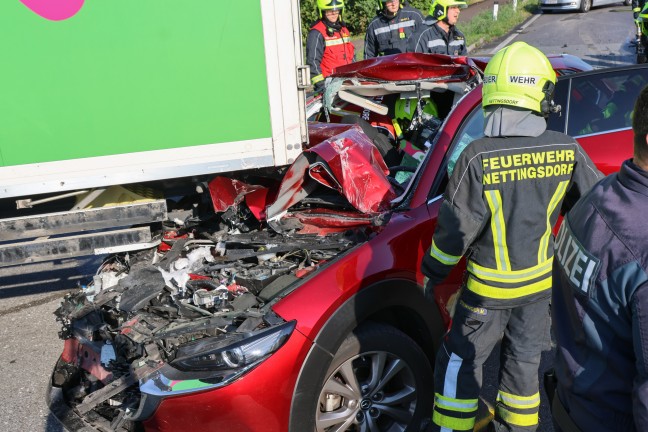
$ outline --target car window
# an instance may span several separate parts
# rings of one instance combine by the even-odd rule
[[[441,176],[437,177],[429,196],[431,198],[441,195],[444,191],[447,184],[448,180],[461,153],[469,143],[476,139],[483,137],[484,135],[483,127],[484,121],[483,111],[480,103],[466,118],[452,142],[450,148],[442,165],[447,168],[440,171]]]
[[[632,113],[636,98],[640,91],[648,82],[648,69],[631,69],[627,70],[571,78],[568,88],[569,100],[567,118],[567,134],[571,136],[580,136],[607,132],[631,127]]]
[[[448,176],[450,176],[459,157],[462,152],[469,143],[484,136],[484,117],[482,108],[480,104],[470,113],[467,120],[462,126],[451,146],[450,150],[448,153],[450,156],[448,160],[447,169]]]

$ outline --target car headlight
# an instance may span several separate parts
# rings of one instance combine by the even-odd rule
[[[253,369],[281,347],[292,333],[296,325],[295,320],[252,333],[243,334],[231,333],[224,336],[204,338],[187,344],[178,349],[175,359],[139,382],[142,395],[141,406],[137,413],[129,418],[142,420],[151,414],[165,397],[216,389],[227,385]]]
[[[213,337],[201,339],[187,344],[179,348],[175,359],[171,362],[172,366],[182,371],[191,372],[213,372],[239,369],[244,368],[270,355],[282,346],[295,328],[295,322],[291,321],[280,325],[261,330],[250,335],[232,333],[223,337]]]

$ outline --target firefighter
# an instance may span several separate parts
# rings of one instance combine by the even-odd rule
[[[633,12],[637,33],[635,41],[636,51],[637,56],[636,60],[638,64],[646,63],[647,59],[648,41],[648,7],[645,3],[645,0],[633,0]]]
[[[552,229],[562,209],[574,202],[600,178],[600,173],[576,141],[562,133],[546,130],[546,116],[558,110],[552,100],[556,76],[546,56],[539,50],[522,42],[517,42],[496,53],[486,66],[483,87],[484,137],[469,143],[459,156],[445,191],[431,245],[423,260],[422,271],[429,278],[425,288],[425,297],[433,301],[435,288],[467,252],[467,274],[459,295],[451,327],[438,352],[435,369],[435,404],[432,419],[435,430],[473,431],[482,381],[482,367],[497,342],[501,340],[499,386],[492,428],[497,431],[533,431],[537,428],[540,399],[538,383],[538,369],[542,350],[549,347],[549,300],[552,284],[553,238]]]
[[[394,109],[394,117],[392,120],[397,139],[401,139],[410,132],[417,128],[411,125],[413,121],[420,125],[430,119],[436,119],[439,123],[439,112],[436,102],[430,98],[420,99],[422,100],[401,98],[396,101]]]
[[[306,62],[310,67],[311,81],[317,91],[323,87],[324,79],[331,74],[336,67],[354,62],[354,46],[351,41],[349,31],[342,19],[344,8],[344,0],[317,0],[320,19],[313,24],[308,34],[306,46]]]
[[[646,0],[632,0],[631,4],[632,6],[633,15],[633,19],[636,21],[638,19],[639,15],[643,8],[646,2]]]
[[[408,51],[412,52],[455,55],[467,55],[467,49],[464,34],[456,28],[461,8],[467,7],[467,3],[462,0],[435,0],[430,7],[429,15],[424,21],[419,30],[409,39],[408,46]]]
[[[632,123],[634,135],[634,156],[622,164],[620,171],[607,177],[596,185],[566,216],[557,235],[554,268],[556,283],[552,297],[553,330],[557,340],[556,361],[557,392],[553,399],[552,412],[559,432],[600,430],[627,432],[648,430],[648,308],[648,234],[642,222],[648,213],[648,86],[641,91],[635,105]]]
[[[406,52],[408,39],[421,27],[423,20],[423,16],[419,10],[408,6],[404,6],[399,0],[378,0],[379,8],[376,16],[370,23],[365,34],[364,55],[365,59],[381,56]]]

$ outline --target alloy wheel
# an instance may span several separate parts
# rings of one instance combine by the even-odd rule
[[[414,373],[404,360],[390,353],[382,351],[375,351],[360,354],[345,361],[331,374],[325,382],[319,396],[319,407],[316,417],[316,432],[380,432],[405,431],[415,412],[417,397]]]

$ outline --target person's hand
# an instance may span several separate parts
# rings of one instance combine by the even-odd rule
[[[427,300],[432,303],[435,303],[434,294],[434,289],[436,284],[426,278],[424,289],[424,295]]]

